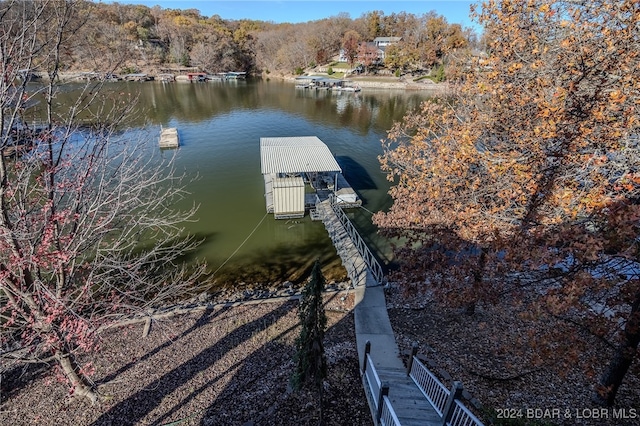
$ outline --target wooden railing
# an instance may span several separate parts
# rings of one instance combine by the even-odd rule
[[[384,274],[383,269],[362,238],[355,227],[349,219],[343,209],[335,202],[335,198],[332,193],[330,197],[330,203],[333,210],[340,221],[343,225],[347,233],[353,242],[361,256],[371,272],[374,279],[378,285],[383,284],[384,280]]]
[[[431,403],[437,412],[443,418],[443,425],[450,426],[483,426],[482,422],[468,409],[464,405],[460,400],[463,388],[460,382],[454,382],[451,390],[447,389],[435,376],[417,357],[417,347],[413,347],[407,370],[409,376],[423,393],[428,401]]]
[[[423,393],[428,401],[432,404],[438,414],[441,416],[445,413],[447,402],[451,393],[451,391],[446,388],[413,354],[408,365],[408,374]]]
[[[400,422],[391,404],[391,402],[388,396],[384,394],[382,404],[383,402],[381,414],[379,421],[382,426],[391,426],[400,425]]]
[[[371,344],[367,341],[365,347],[362,376],[365,393],[367,397],[375,425],[392,426],[400,426],[400,423],[395,413],[388,397],[389,387],[387,384],[381,382],[370,354]]]

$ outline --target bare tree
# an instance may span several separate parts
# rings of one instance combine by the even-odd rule
[[[181,212],[171,206],[185,195],[184,180],[174,172],[171,155],[167,160],[145,142],[150,138],[123,136],[124,119],[135,110],[135,97],[101,94],[100,84],[80,90],[75,104],[59,107],[56,103],[56,75],[60,66],[61,53],[74,34],[68,28],[74,17],[75,1],[29,2],[13,1],[0,5],[0,121],[1,125],[0,154],[0,285],[1,355],[16,362],[36,362],[54,364],[74,394],[96,402],[98,395],[91,379],[91,363],[80,363],[78,356],[97,348],[97,329],[136,313],[146,314],[192,290],[204,273],[204,265],[187,266],[182,260],[198,243],[184,234],[181,224],[192,217],[195,207]],[[37,67],[48,74],[50,80],[34,92],[24,82],[16,83],[19,69]],[[20,117],[36,98],[45,104],[46,118],[37,128],[26,126]],[[77,126],[81,117],[93,123],[91,128]]]
[[[269,72],[275,71],[281,68],[280,63],[278,61],[278,52],[284,43],[280,33],[278,30],[272,29],[273,30],[262,31],[257,34],[256,47],[256,62],[258,69]]]

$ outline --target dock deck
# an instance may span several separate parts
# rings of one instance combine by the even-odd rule
[[[159,143],[160,148],[175,148],[179,147],[179,139],[178,132],[177,128],[161,128]]]

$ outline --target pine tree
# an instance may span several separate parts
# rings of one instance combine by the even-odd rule
[[[318,391],[318,409],[319,415],[318,424],[323,425],[323,380],[328,375],[323,343],[327,320],[324,310],[322,293],[325,286],[325,279],[322,274],[319,260],[315,261],[309,280],[303,290],[298,313],[301,324],[300,334],[296,341],[296,349],[295,358],[296,368],[292,379],[293,385],[296,389],[300,389],[305,384],[310,384]]]
[[[300,389],[304,383],[312,383],[321,393],[323,380],[327,374],[326,358],[325,358],[323,342],[327,321],[324,310],[322,294],[325,284],[325,279],[321,272],[320,263],[316,260],[308,282],[303,290],[298,315],[301,322],[301,329],[300,334],[296,341],[296,352],[295,356],[296,368],[293,378],[294,387]]]

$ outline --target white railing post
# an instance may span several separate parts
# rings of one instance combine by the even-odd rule
[[[384,382],[381,386],[380,389],[379,394],[377,398],[377,412],[375,422],[376,424],[380,424],[380,420],[382,413],[384,402],[384,397],[389,395],[389,387],[388,383]]]
[[[455,408],[454,401],[460,398],[462,393],[463,387],[460,381],[455,381],[449,394],[449,396],[444,407],[442,419],[442,425],[446,426],[450,419],[452,415]]]
[[[371,345],[370,341],[366,341],[365,346],[364,358],[363,363],[362,370],[362,374],[365,374],[366,370],[367,361],[368,355],[369,354],[371,349]]]
[[[412,349],[410,357],[408,362],[407,371],[407,375],[410,375],[413,364],[414,358],[417,354],[418,350],[418,346],[415,342],[412,346]]]

